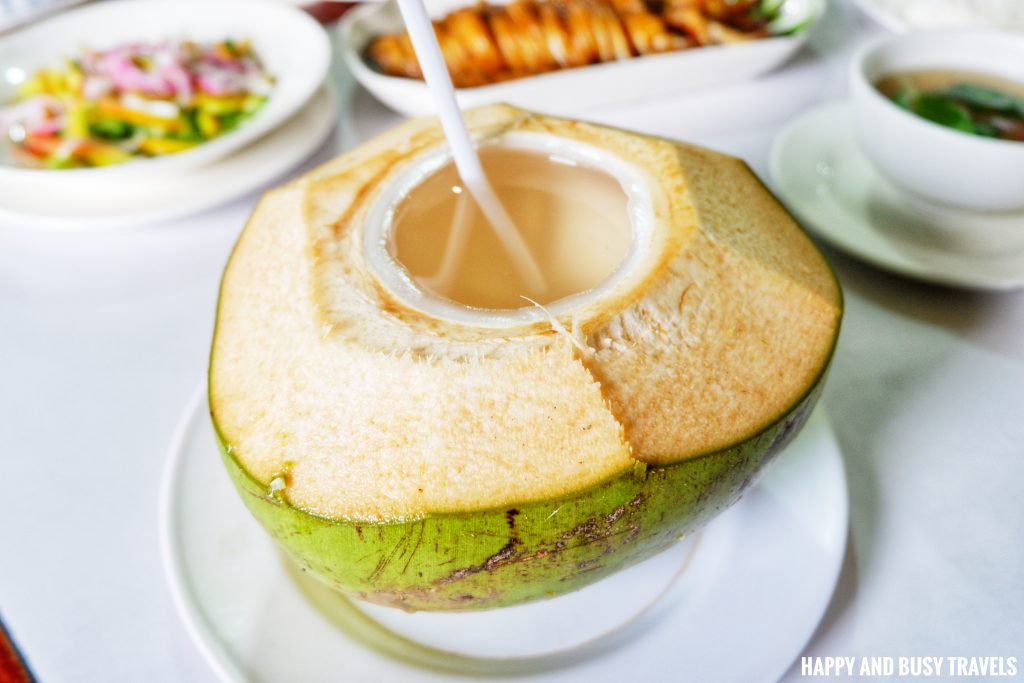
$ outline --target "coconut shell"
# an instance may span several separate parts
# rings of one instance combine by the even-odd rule
[[[300,563],[329,584],[367,599],[414,609],[464,609],[506,605],[573,589],[659,551],[731,503],[802,424],[816,398],[839,331],[841,292],[824,258],[742,161],[692,146],[496,105],[468,112],[469,126],[480,139],[518,132],[551,135],[597,147],[631,163],[646,180],[655,226],[644,258],[616,287],[559,318],[575,339],[559,334],[548,319],[498,329],[442,320],[409,305],[382,285],[364,259],[361,227],[383,187],[444,142],[433,119],[415,119],[263,197],[239,241],[224,274],[210,369],[210,405],[230,473],[252,512]]]

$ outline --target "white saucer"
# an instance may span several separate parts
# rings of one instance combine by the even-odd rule
[[[882,177],[861,151],[855,138],[847,102],[832,102],[806,112],[777,135],[771,152],[771,175],[781,199],[808,229],[830,244],[885,269],[930,282],[978,289],[1007,290],[1024,286],[1024,213],[1004,214],[982,214],[931,204],[901,191]]]
[[[412,614],[351,602],[308,579],[300,579],[240,501],[222,466],[202,392],[188,408],[170,450],[161,500],[161,540],[165,567],[173,596],[189,631],[210,665],[223,681],[426,681],[451,680],[451,673],[529,681],[662,680],[684,676],[690,681],[776,681],[802,650],[828,605],[842,561],[847,533],[847,491],[841,455],[826,415],[819,407],[800,436],[738,504],[720,516],[695,541],[686,541],[650,560],[571,595],[535,604],[475,614]],[[542,652],[524,636],[512,650],[500,641],[513,627],[529,624],[547,634],[558,632],[547,620],[552,616],[569,634],[558,641],[565,649]],[[631,591],[636,600],[613,600],[621,591]],[[527,658],[503,658],[511,652]]]
[[[39,192],[26,193],[15,186],[0,185],[0,224],[15,227],[50,229],[117,229],[142,226],[190,215],[227,202],[266,185],[297,165],[319,148],[336,126],[336,99],[328,88],[322,88],[294,117],[275,130],[248,146],[210,165],[178,174],[142,179],[121,179],[77,189],[71,183],[59,194]]]

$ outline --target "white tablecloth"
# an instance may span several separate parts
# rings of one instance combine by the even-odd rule
[[[157,493],[169,440],[186,403],[204,377],[220,269],[256,197],[255,193],[229,206],[172,224],[106,234],[0,229],[0,613],[44,682],[213,681],[214,677],[187,638],[170,600],[157,547]],[[807,655],[998,655],[1024,657],[1024,294],[971,293],[914,283],[827,250],[845,288],[847,307],[843,333],[824,399],[845,456],[851,495],[851,528],[845,566],[834,598]],[[814,103],[843,96],[849,52],[878,28],[843,4],[834,5],[804,52],[784,68],[756,82],[591,114],[595,120],[705,144],[743,157],[766,179],[768,151],[775,132]],[[313,161],[322,160],[399,120],[349,82],[344,88],[340,133]]]

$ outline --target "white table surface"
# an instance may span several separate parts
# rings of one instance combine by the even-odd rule
[[[157,546],[157,493],[169,440],[187,401],[204,376],[220,270],[257,195],[178,223],[112,233],[37,232],[0,227],[0,612],[42,682],[213,681],[213,675],[189,641],[170,601]],[[851,525],[846,563],[829,609],[806,655],[991,655],[1024,656],[1024,292],[985,295],[901,280],[827,249],[844,287],[847,305],[843,333],[824,398],[845,456],[851,495]],[[878,28],[843,3],[834,3],[807,50],[782,70],[752,83],[588,115],[595,120],[705,144],[743,157],[765,178],[771,137],[786,123],[815,102],[842,97],[849,52]],[[322,160],[399,120],[359,89],[344,83],[340,132],[314,161]],[[798,666],[786,678],[800,679]]]

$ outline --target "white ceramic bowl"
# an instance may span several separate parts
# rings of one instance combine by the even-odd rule
[[[680,92],[741,81],[766,72],[781,64],[794,54],[806,40],[807,30],[824,11],[824,0],[785,0],[774,28],[780,32],[799,27],[794,34],[723,46],[712,46],[562,70],[479,87],[458,89],[458,104],[465,107],[504,102],[535,111],[558,115],[582,115],[598,107],[636,101],[643,102]],[[431,95],[422,81],[385,75],[371,68],[362,56],[371,39],[379,34],[403,30],[403,23],[395,2],[372,2],[347,13],[339,23],[340,49],[347,66],[359,83],[390,108],[408,115],[428,114],[434,111]],[[473,4],[475,0],[425,0],[431,16],[439,17],[456,8]],[[498,3],[508,0],[489,0]]]
[[[211,163],[261,137],[290,118],[310,99],[325,79],[331,56],[330,40],[321,26],[304,12],[281,3],[262,0],[113,0],[72,10],[0,39],[0,103],[10,102],[16,95],[17,84],[39,68],[59,63],[62,58],[78,53],[83,46],[102,50],[130,41],[192,40],[205,43],[228,38],[249,39],[276,83],[268,101],[254,116],[234,130],[182,153],[98,168],[50,170],[19,167],[0,150],[0,183],[23,183],[28,191],[58,190],[59,182],[87,183],[187,171]]]
[[[875,21],[893,32],[900,33],[922,29],[995,27],[1007,30],[1024,31],[1024,4],[1017,0],[988,1],[982,0],[901,0],[897,2],[890,0],[854,0],[854,4]]]
[[[931,122],[899,107],[879,92],[874,85],[881,77],[894,72],[927,69],[944,69],[991,74],[1024,83],[1024,36],[992,29],[921,32],[884,38],[868,45],[857,54],[851,66],[850,83],[855,128],[859,142],[868,158],[896,185],[927,200],[971,210],[995,212],[1024,209],[1024,143],[985,138],[963,133]]]

